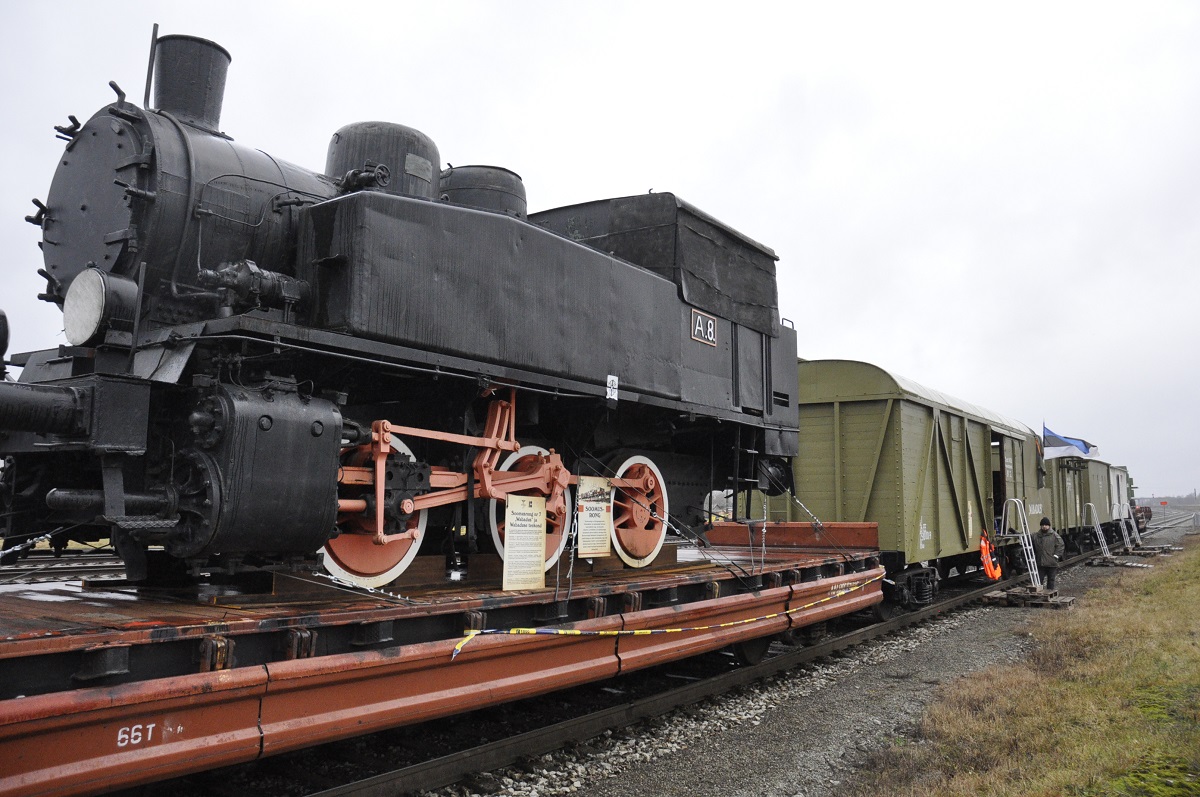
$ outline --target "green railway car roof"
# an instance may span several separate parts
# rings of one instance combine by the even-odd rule
[[[799,405],[836,402],[890,399],[907,400],[952,411],[988,423],[994,430],[1005,432],[1014,437],[1031,437],[1036,433],[1022,423],[940,392],[866,362],[847,360],[800,360],[799,365]]]

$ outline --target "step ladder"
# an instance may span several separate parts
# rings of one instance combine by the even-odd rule
[[[768,504],[766,492],[761,493],[761,518],[753,518],[752,498],[754,491],[760,487],[758,450],[742,445],[742,427],[738,425],[735,437],[734,448],[736,452],[732,489],[732,513],[735,522],[747,525],[750,533],[749,548],[751,573],[760,572],[765,568],[767,527],[769,520]],[[754,539],[755,523],[759,524],[761,547],[759,563],[755,563]],[[750,476],[743,476],[741,466],[744,456],[748,455],[750,466]],[[739,496],[744,496],[741,507],[745,514],[738,513]]]
[[[1120,506],[1122,525],[1128,520],[1131,534],[1135,543],[1139,547],[1143,545],[1143,541],[1137,529],[1136,519],[1134,517],[1130,503],[1122,503]]]
[[[1101,549],[1104,559],[1113,559],[1112,555],[1108,545],[1106,537],[1102,530],[1098,517],[1098,513],[1094,504],[1089,502],[1085,504],[1083,513],[1085,526],[1088,515],[1088,510],[1091,510],[1092,526]]]
[[[1127,551],[1132,550],[1133,546],[1126,526],[1123,519],[1119,518],[1119,505],[1114,503],[1111,508],[1111,512],[1114,519],[1120,520],[1120,527],[1125,547]]]
[[[767,522],[768,518],[766,493],[762,493],[762,518],[754,518],[751,499],[754,491],[760,487],[760,480],[758,470],[758,458],[760,451],[742,445],[742,427],[739,426],[736,431],[734,445],[736,454],[732,486],[732,509],[733,521],[740,523]],[[750,464],[750,476],[743,475],[741,466],[743,459],[748,459]],[[739,514],[739,499],[742,495],[741,509],[745,514]]]
[[[1113,503],[1111,509],[1113,519],[1119,521],[1125,547],[1127,551],[1132,551],[1136,545],[1141,546],[1140,536],[1135,543],[1132,541],[1121,510],[1121,505],[1117,503]],[[1134,532],[1136,535],[1136,523],[1134,526]]]
[[[1041,590],[1043,585],[1037,564],[1024,503],[1021,499],[1011,498],[1005,501],[1002,511],[1001,520],[1002,535],[1007,536],[1009,513],[1009,505],[1015,506],[1020,522],[1020,529],[1018,533],[1023,551],[1030,578],[1031,584],[1035,590]]]

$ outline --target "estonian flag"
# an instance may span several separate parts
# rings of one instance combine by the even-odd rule
[[[1051,431],[1043,425],[1043,440],[1045,452],[1044,457],[1048,459],[1070,456],[1091,458],[1095,456],[1099,448],[1085,440],[1060,436]]]

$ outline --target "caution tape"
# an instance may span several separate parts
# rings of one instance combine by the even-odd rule
[[[705,631],[752,624],[798,613],[863,589],[874,582],[881,581],[884,576],[880,573],[864,581],[847,586],[837,588],[827,596],[798,607],[757,617],[710,625],[660,629],[604,630],[591,630],[548,628],[523,628],[468,630],[464,632],[465,636],[455,647],[451,655],[452,661],[472,639],[482,635],[533,635],[556,636],[597,636],[601,637],[642,636]]]

